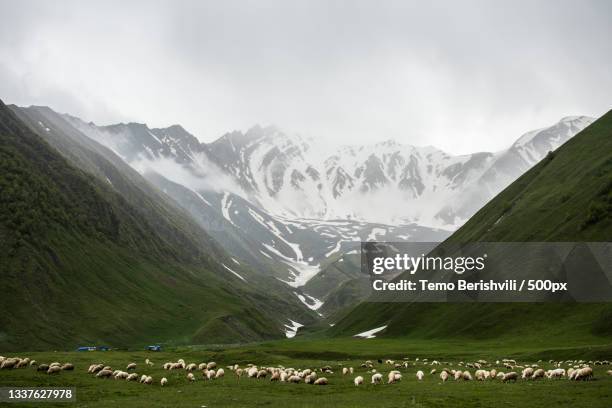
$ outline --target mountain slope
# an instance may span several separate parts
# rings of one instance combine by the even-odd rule
[[[487,204],[462,227],[441,245],[464,242],[525,241],[612,241],[612,110],[599,119],[532,168]],[[377,327],[388,326],[378,335],[435,338],[520,336],[532,334],[536,331],[550,336],[559,335],[568,340],[592,336],[612,337],[612,304],[442,304],[370,303],[364,302],[348,313],[328,333],[338,336],[352,335]]]
[[[1,310],[11,312],[0,314],[0,347],[4,349],[71,348],[83,343],[103,343],[115,346],[131,346],[154,342],[187,343],[236,342],[278,337],[282,335],[282,325],[275,318],[262,314],[260,304],[277,311],[287,304],[253,289],[234,273],[230,273],[217,259],[229,259],[205,234],[198,245],[178,227],[167,224],[175,233],[162,236],[142,212],[133,206],[108,183],[103,182],[73,167],[0,102],[0,268]],[[209,246],[200,247],[208,239]]]
[[[209,176],[208,185],[237,194],[271,215],[291,219],[347,219],[392,225],[413,223],[451,229],[458,227],[491,198],[546,155],[593,121],[587,117],[568,117],[549,127],[525,134],[507,149],[499,152],[481,152],[455,157],[433,147],[417,147],[388,141],[366,146],[345,146],[332,151],[300,136],[287,134],[274,127],[253,127],[244,133],[236,131],[226,134],[211,144],[198,143],[196,138],[178,126],[162,129],[149,129],[146,125],[135,123],[101,126],[68,117],[73,126],[111,149],[135,167],[154,166],[161,161],[166,169],[186,169],[195,176]]]

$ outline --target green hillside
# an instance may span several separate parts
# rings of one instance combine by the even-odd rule
[[[142,345],[150,343],[227,343],[281,337],[280,324],[260,310],[292,310],[283,300],[262,294],[223,269],[217,259],[226,259],[226,254],[207,237],[194,242],[179,215],[167,211],[157,226],[153,221],[155,214],[144,216],[143,211],[161,211],[152,204],[137,208],[108,184],[72,166],[0,102],[0,291],[0,350],[72,348],[80,344],[106,344],[117,347]]]
[[[445,242],[441,244],[474,242],[565,241],[612,241],[612,110],[552,153],[495,197]],[[541,332],[554,342],[587,342],[595,338],[612,340],[612,304],[527,304],[523,303],[503,304],[442,304],[372,303],[364,302],[341,318],[328,332],[331,336],[348,336],[378,327],[388,325],[377,337],[446,338],[480,339],[502,337],[532,337]]]

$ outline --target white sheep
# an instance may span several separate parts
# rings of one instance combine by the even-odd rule
[[[328,385],[328,381],[327,378],[323,377],[320,377],[314,381],[314,385]]]
[[[448,372],[445,370],[440,373],[440,379],[444,382],[446,382],[449,376]]]
[[[528,379],[532,377],[534,372],[533,368],[529,367],[528,367],[524,369],[523,369],[521,377],[523,379]]]
[[[61,367],[57,366],[50,366],[47,371],[47,374],[56,374],[60,372],[61,371]],[[109,372],[110,374],[110,371]]]
[[[217,368],[215,367],[217,366],[216,362],[209,362],[206,367],[206,368],[210,370],[211,369]]]
[[[518,378],[518,374],[515,372],[508,372],[503,375],[502,380],[503,382],[512,381],[516,381]]]
[[[160,386],[163,387],[167,385],[168,383],[168,382],[167,378],[163,377],[160,381]]]
[[[417,380],[421,381],[422,379],[423,381],[424,375],[423,371],[419,370],[416,374]]]
[[[471,381],[472,379],[472,377],[469,371],[468,372],[467,370],[462,373],[462,379],[466,381]]]
[[[535,370],[532,376],[532,379],[543,378],[545,375],[545,373],[543,369],[539,368]]]
[[[379,373],[375,373],[371,378],[371,383],[374,384],[380,384],[382,381],[383,375]]]
[[[343,367],[342,370],[342,375],[347,375],[349,373],[349,369],[347,367]]]
[[[151,385],[153,381],[153,378],[151,376],[147,376],[144,382],[144,384]]]
[[[289,377],[288,382],[293,383],[297,383],[301,382],[301,377],[300,377],[296,375],[293,375]]]
[[[462,374],[463,374],[461,370],[457,370],[456,372],[455,370],[454,376],[454,380],[456,380],[456,381],[461,379],[462,378]]]
[[[402,377],[401,373],[399,371],[393,370],[388,373],[388,384],[391,384],[400,381]]]
[[[364,380],[365,379],[361,376],[357,376],[356,378],[355,376],[354,382],[355,386],[358,386],[363,384]]]
[[[137,367],[136,363],[132,362],[127,365],[126,370],[135,370]]]
[[[225,373],[223,368],[219,368],[215,374],[215,378],[217,379],[223,377]]]
[[[593,370],[589,366],[582,368],[575,371],[574,380],[587,380],[592,378],[593,376]]]
[[[136,373],[131,373],[126,377],[126,381],[136,381],[138,378],[138,374]]]
[[[96,377],[101,378],[107,378],[111,377],[113,373],[111,370],[103,369],[98,372],[97,371]],[[56,367],[58,368],[60,367],[54,366],[52,367],[50,367],[49,370]]]
[[[196,380],[194,375],[192,374],[194,373],[189,372],[187,375],[187,377],[188,381],[193,382]]]
[[[249,369],[247,373],[247,374],[249,378],[252,378],[257,376],[258,372],[259,371],[257,367],[254,366],[250,368]]]

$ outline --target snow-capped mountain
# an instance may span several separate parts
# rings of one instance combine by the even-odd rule
[[[111,149],[179,203],[235,256],[296,288],[296,295],[309,307],[318,308],[322,301],[299,291],[320,271],[326,268],[330,261],[356,249],[360,241],[373,240],[402,241],[441,241],[511,182],[544,157],[592,122],[588,117],[568,117],[549,127],[524,134],[508,149],[498,152],[480,152],[467,155],[453,156],[433,147],[417,147],[388,141],[366,146],[347,146],[331,151],[297,135],[289,135],[274,127],[254,127],[246,132],[229,132],[213,143],[205,144],[177,125],[162,129],[150,129],[145,125],[136,123],[99,126],[66,116],[71,124],[86,135]],[[334,289],[317,283],[318,296],[323,297]]]
[[[467,155],[453,156],[433,147],[418,147],[387,141],[368,146],[346,146],[333,151],[327,151],[313,142],[294,135],[288,135],[273,127],[254,127],[246,132],[231,132],[209,144],[202,144],[192,135],[177,125],[164,129],[148,129],[145,125],[132,123],[101,127],[83,123],[72,117],[72,122],[92,138],[111,148],[129,163],[138,166],[165,159],[172,160],[171,166],[182,166],[214,190],[228,190],[241,196],[270,214],[287,218],[346,219],[392,224],[411,223],[450,229],[458,227],[488,200],[525,171],[589,124],[594,120],[585,116],[564,118],[553,126],[524,134],[506,150],[492,153],[482,152]]]

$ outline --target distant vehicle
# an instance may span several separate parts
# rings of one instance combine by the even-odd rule
[[[161,351],[162,348],[161,345],[150,345],[148,346],[147,346],[146,350],[151,351]]]
[[[82,346],[77,348],[77,351],[95,351],[96,349],[96,347],[94,346]]]
[[[97,350],[102,351],[110,351],[111,349],[110,347],[106,346],[99,346],[98,345]]]

